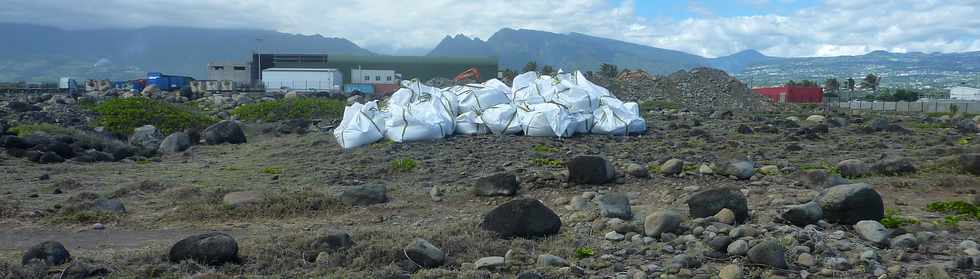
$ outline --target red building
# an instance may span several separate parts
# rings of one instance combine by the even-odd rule
[[[781,86],[779,87],[755,88],[751,90],[757,94],[758,94],[768,97],[774,102],[779,103],[821,103],[823,100],[823,91],[821,87],[786,86]]]

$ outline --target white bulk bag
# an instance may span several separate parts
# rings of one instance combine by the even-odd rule
[[[571,137],[575,132],[576,128],[572,119],[565,108],[560,105],[552,103],[544,103],[538,104],[530,105],[530,111],[522,118],[522,124],[525,135],[543,137]]]
[[[390,116],[386,122],[387,137],[393,141],[400,142],[431,140],[442,138],[453,134],[455,123],[455,117],[441,98],[431,97],[419,98],[420,101],[405,106],[394,104],[389,104]],[[429,96],[429,94],[423,94],[423,96]]]
[[[507,92],[494,87],[488,87],[481,84],[476,84],[472,85],[467,85],[460,88],[454,88],[454,91],[459,92],[456,94],[459,101],[459,113],[474,112],[481,112],[486,109],[496,105],[509,103],[510,99],[505,92]]]
[[[626,106],[621,103],[617,106],[615,102],[612,104],[603,104],[594,114],[594,124],[590,132],[597,134],[616,135],[624,135],[644,133],[646,130],[645,120]]]
[[[365,104],[356,103],[346,107],[344,113],[342,121],[338,127],[334,129],[333,133],[338,143],[344,148],[352,148],[372,143],[384,138],[385,132],[385,121],[386,115],[378,109],[376,101],[372,101]]]
[[[455,128],[455,133],[465,135],[477,135],[486,134],[490,132],[487,126],[484,124],[482,119],[478,113],[474,111],[470,111],[462,114],[456,117]]]
[[[503,82],[497,79],[492,79],[483,83],[483,85],[490,88],[494,88],[504,93],[508,98],[508,100],[512,100],[512,92],[510,87],[508,86]]]
[[[591,112],[586,113],[584,112],[583,112],[569,114],[572,120],[575,133],[582,134],[586,134],[590,133],[595,121],[594,114]]]
[[[522,119],[524,112],[522,109],[510,104],[501,104],[489,108],[483,111],[480,117],[489,130],[495,134],[516,134],[523,131],[522,124]]]
[[[402,88],[392,94],[389,104],[401,105],[404,106],[413,103],[422,102],[430,100],[438,100],[451,111],[454,118],[458,111],[458,101],[454,93],[446,90],[428,86],[417,80],[402,81]]]
[[[601,100],[582,87],[574,86],[558,92],[554,96],[554,102],[562,105],[568,108],[569,112],[574,113],[593,113],[599,106]]]

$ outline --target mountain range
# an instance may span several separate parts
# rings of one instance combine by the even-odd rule
[[[878,51],[856,56],[787,58],[767,56],[755,50],[747,50],[723,57],[709,58],[683,52],[576,33],[563,34],[532,30],[503,28],[485,40],[459,35],[447,36],[426,55],[433,56],[493,56],[498,58],[501,69],[520,70],[530,61],[568,70],[597,70],[602,63],[616,64],[620,69],[642,69],[655,74],[667,74],[680,70],[704,66],[722,69],[755,85],[768,85],[803,79],[821,81],[828,78],[860,78],[871,72],[885,78],[881,82],[886,86],[943,87],[964,83],[971,84],[980,83],[980,52],[956,53],[893,53]],[[211,61],[246,61],[251,52],[325,53],[363,55],[380,55],[342,38],[289,34],[264,30],[238,29],[210,29],[175,27],[152,27],[133,29],[64,30],[56,28],[23,24],[0,23],[0,34],[8,43],[0,44],[0,81],[53,81],[62,76],[75,76],[85,78],[130,79],[144,76],[147,71],[189,75],[200,78],[206,78],[206,64]]]

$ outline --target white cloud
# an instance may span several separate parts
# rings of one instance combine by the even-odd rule
[[[906,0],[884,1],[860,0],[827,0],[815,6],[789,14],[764,14],[734,17],[712,16],[708,8],[696,1],[688,1],[688,7],[705,15],[699,18],[680,20],[657,19],[652,21],[636,15],[634,0],[626,0],[617,5],[604,0],[566,0],[562,1],[480,0],[459,1],[447,0],[412,1],[394,0],[304,0],[282,1],[248,0],[171,0],[167,1],[131,0],[71,1],[55,0],[2,0],[4,9],[0,11],[0,20],[51,25],[70,28],[139,27],[158,25],[221,28],[255,28],[347,38],[367,48],[389,50],[431,48],[445,35],[463,34],[486,39],[502,27],[523,28],[557,32],[578,32],[714,57],[752,48],[773,56],[824,56],[861,54],[874,50],[939,52],[978,51],[980,45],[980,0]],[[766,5],[790,1],[738,0],[747,5]]]

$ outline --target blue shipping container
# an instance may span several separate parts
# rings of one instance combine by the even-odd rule
[[[155,85],[162,90],[171,90],[180,89],[185,87],[189,87],[190,81],[194,80],[193,78],[184,76],[180,76],[164,75],[158,72],[151,72],[147,74],[147,86],[151,85]]]
[[[374,93],[374,86],[371,84],[345,84],[343,88],[346,95],[352,95],[355,91],[360,93],[361,95],[368,96],[372,96]]]

